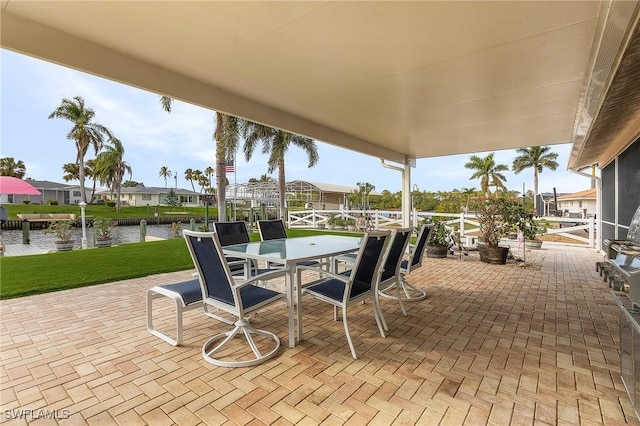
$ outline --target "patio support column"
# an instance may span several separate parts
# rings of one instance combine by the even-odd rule
[[[404,169],[402,175],[402,226],[406,228],[407,227],[411,226],[411,222],[410,218],[411,214],[411,166],[409,157],[405,156]]]
[[[415,159],[408,156],[405,156],[403,167],[399,167],[391,165],[385,163],[385,160],[381,158],[380,161],[382,166],[389,169],[400,171],[402,175],[402,204],[401,208],[402,216],[402,227],[408,227],[412,224],[410,219],[411,213],[411,167],[415,167]]]

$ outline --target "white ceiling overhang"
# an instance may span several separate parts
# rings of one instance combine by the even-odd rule
[[[320,1],[288,2],[144,2],[2,1],[1,43],[2,47],[233,115],[277,127],[360,152],[402,163],[409,157],[417,158],[571,142],[594,121],[582,122],[594,65],[606,47],[601,42],[616,3],[627,5],[621,13],[632,14],[618,41],[623,49],[612,53],[615,59],[622,55],[629,41],[630,29],[637,25],[638,2],[559,1],[361,2]],[[587,134],[574,148],[574,164],[584,163],[589,142]],[[613,60],[609,73],[614,75],[620,60]]]

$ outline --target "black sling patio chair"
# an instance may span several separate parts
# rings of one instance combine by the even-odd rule
[[[397,299],[401,308],[403,315],[407,315],[400,292],[399,280],[402,279],[401,274],[401,267],[404,254],[409,244],[410,238],[413,232],[413,227],[395,229],[392,233],[392,239],[389,245],[381,277],[377,296],[379,296],[386,291],[395,290]],[[389,330],[388,329],[380,308],[380,314],[385,330]],[[376,297],[379,309],[379,297]]]
[[[287,237],[285,226],[283,220],[279,219],[273,220],[258,220],[257,224],[260,236],[262,241],[277,239],[283,239]]]
[[[219,241],[223,247],[231,245],[246,243],[250,242],[249,234],[246,225],[245,221],[237,221],[233,222],[213,222],[213,230],[218,236]],[[227,256],[226,259],[234,276],[243,275],[245,278],[254,274],[267,271],[259,271],[256,262],[239,257]]]
[[[260,236],[262,241],[265,241],[277,239],[283,239],[288,238],[284,224],[284,220],[279,219],[273,220],[258,220],[257,224]],[[303,261],[296,264],[299,266],[312,266],[317,265],[321,262],[310,260],[312,261]],[[267,266],[270,267],[284,267],[284,265],[270,262]]]
[[[280,339],[273,333],[251,327],[249,315],[276,302],[282,301],[287,302],[284,294],[254,285],[259,281],[264,281],[285,276],[285,270],[273,270],[263,274],[259,274],[240,282],[235,281],[225,257],[217,234],[209,232],[184,231],[183,234],[196,269],[201,288],[203,304],[227,313],[234,317],[234,322],[222,317],[216,317],[225,323],[235,325],[231,331],[215,335],[205,342],[202,349],[203,358],[209,363],[224,367],[244,367],[258,364],[275,356],[280,346]],[[244,335],[253,355],[243,354],[241,359],[230,359],[228,355],[223,357],[215,357],[239,334]],[[269,350],[264,355],[258,345],[263,346],[263,340],[273,341]],[[253,336],[267,337],[256,343]]]
[[[388,287],[379,293],[381,297],[402,301],[419,301],[424,300],[427,296],[427,291],[412,286],[405,280],[405,276],[422,266],[422,262],[426,247],[426,244],[433,229],[433,225],[423,225],[419,230],[415,246],[409,243],[408,248],[407,258],[401,261],[398,278],[394,284]]]
[[[337,309],[341,307],[344,329],[353,358],[358,359],[349,331],[347,316],[347,307],[370,298],[374,300],[373,311],[381,336],[385,337],[383,326],[379,315],[379,308],[375,302],[382,266],[390,239],[391,231],[378,231],[365,234],[353,268],[350,272],[339,274],[334,273],[318,268],[301,266],[297,267],[298,281],[300,283],[302,270],[313,270],[325,277],[307,284],[302,290],[303,295],[309,295],[334,306],[334,319],[337,319]]]

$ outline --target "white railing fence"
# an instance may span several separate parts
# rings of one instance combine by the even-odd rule
[[[314,209],[310,210],[289,211],[288,216],[288,227],[293,228],[326,228],[331,217],[346,220],[350,219],[355,222],[361,216],[367,217],[369,226],[374,229],[378,229],[402,226],[402,212],[395,210],[319,210]],[[549,217],[543,217],[535,219],[547,224],[547,234],[557,234],[575,240],[580,243],[585,243],[590,247],[595,247],[596,225],[594,218],[583,219],[579,218]],[[456,214],[448,213],[413,211],[409,222],[415,227],[426,219],[437,218],[449,228],[460,230],[460,236],[476,234],[479,230],[479,224],[475,214],[463,213]]]

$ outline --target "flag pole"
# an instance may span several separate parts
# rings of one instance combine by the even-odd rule
[[[236,156],[235,152],[233,157],[234,173],[234,221],[237,221],[237,171],[236,160]]]

